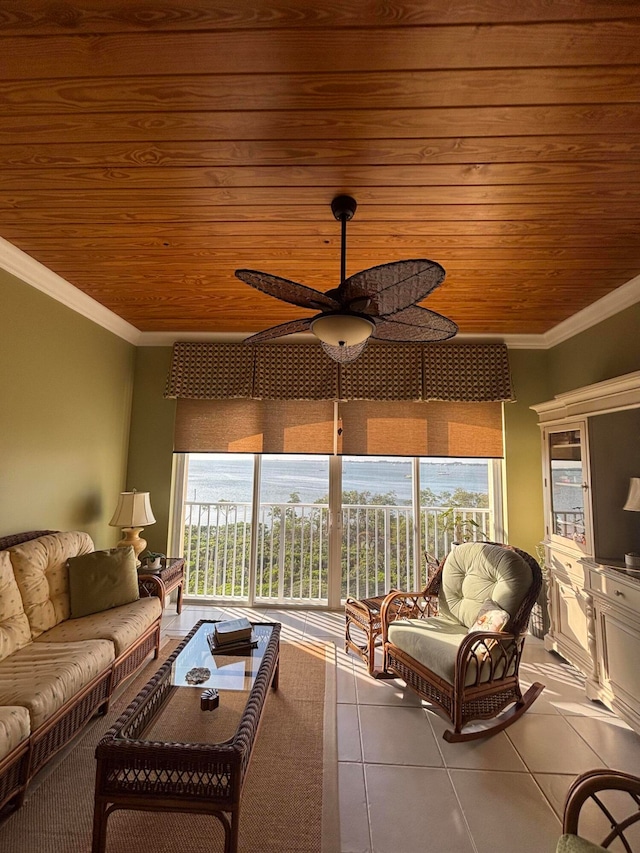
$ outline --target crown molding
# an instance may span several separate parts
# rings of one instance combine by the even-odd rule
[[[181,331],[171,332],[142,332],[21,250],[0,236],[0,267],[25,282],[130,343],[139,346],[171,346],[174,342],[186,339],[197,342],[240,342],[253,332],[237,333],[216,333]],[[548,350],[640,301],[640,274],[631,280],[543,334],[458,334],[454,340],[463,342],[503,343],[510,349]],[[315,339],[310,333],[287,336],[287,342],[307,342]]]
[[[11,243],[0,237],[0,267],[12,275],[42,292],[93,322],[132,344],[139,345],[141,333],[137,328],[130,324]]]
[[[640,274],[625,284],[606,295],[571,317],[557,325],[542,336],[545,340],[545,349],[549,349],[590,328],[639,302],[640,302]]]

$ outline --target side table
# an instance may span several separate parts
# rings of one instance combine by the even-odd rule
[[[162,567],[154,572],[144,568],[140,569],[138,575],[139,592],[141,596],[152,596],[158,594],[158,580],[162,585],[165,597],[175,589],[178,588],[177,607],[177,614],[182,613],[182,606],[184,582],[184,557],[166,557]]]

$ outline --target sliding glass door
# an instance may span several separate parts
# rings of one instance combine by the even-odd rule
[[[502,539],[500,460],[435,458],[224,454],[176,454],[173,536],[175,554],[181,549],[186,558],[186,596],[194,599],[269,605],[320,605],[338,608],[347,596],[359,598],[382,594],[392,588],[419,589],[426,581],[426,553],[442,559],[455,541]]]

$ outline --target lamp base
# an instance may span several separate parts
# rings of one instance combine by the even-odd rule
[[[144,529],[141,527],[130,527],[121,529],[125,535],[117,544],[117,547],[127,547],[132,545],[136,562],[136,567],[140,567],[141,562],[138,558],[140,553],[146,548],[147,544],[146,540],[140,537],[140,532]]]
[[[640,569],[640,554],[638,553],[631,552],[625,554],[625,564],[627,568],[637,569],[636,570]]]

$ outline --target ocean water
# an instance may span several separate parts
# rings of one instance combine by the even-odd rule
[[[239,454],[191,454],[189,462],[187,500],[203,502],[228,501],[238,503],[251,501],[253,474],[253,457]],[[291,493],[296,493],[302,503],[312,503],[327,496],[329,464],[327,457],[313,456],[264,456],[262,462],[262,478],[261,499],[263,503],[288,503]],[[411,459],[369,457],[343,457],[343,491],[369,492],[371,496],[392,493],[396,504],[410,504],[412,498]],[[437,496],[452,493],[458,488],[487,495],[488,491],[488,464],[483,460],[473,461],[452,459],[445,461],[421,461],[420,484],[422,489],[430,488]]]

